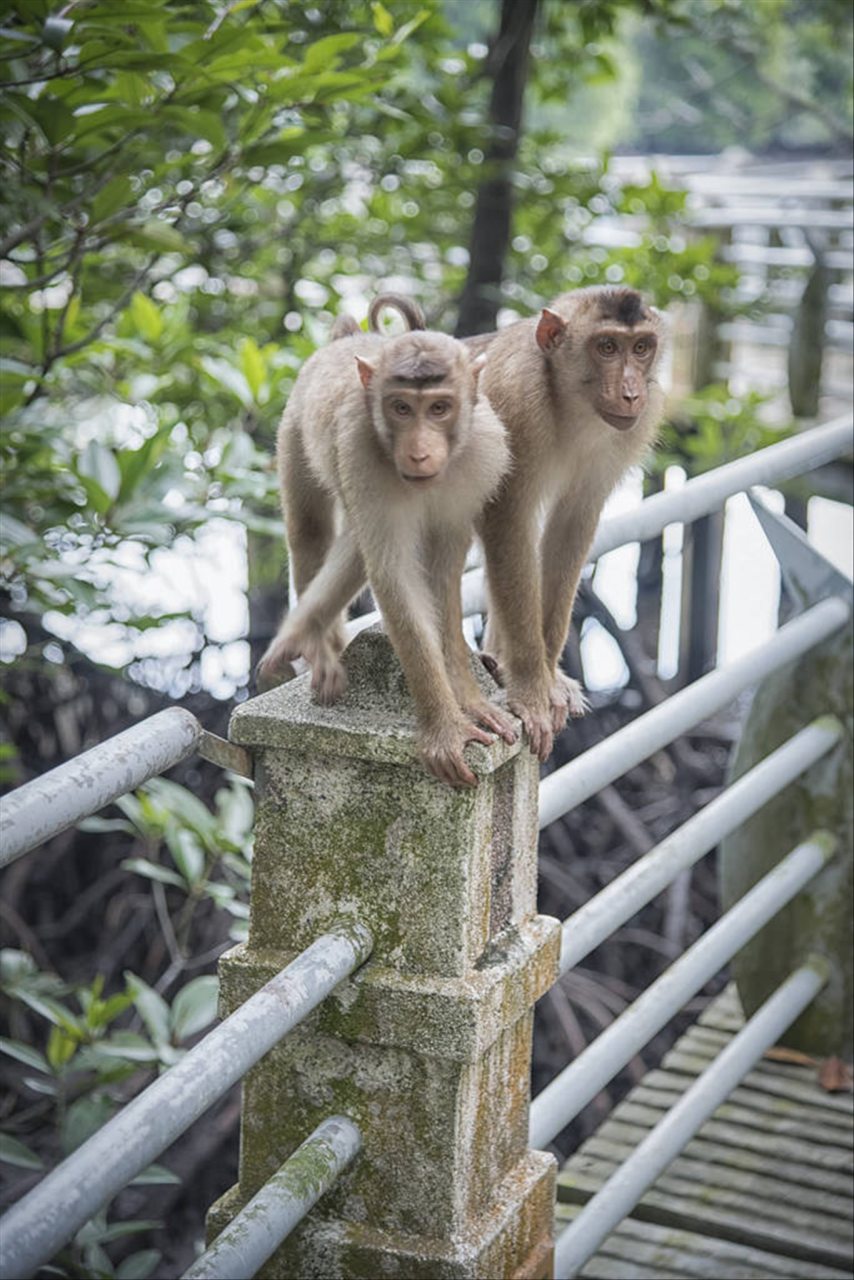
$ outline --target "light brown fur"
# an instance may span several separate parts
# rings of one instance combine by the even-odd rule
[[[462,756],[466,741],[491,742],[482,724],[513,742],[516,734],[508,717],[481,695],[470,669],[462,628],[459,583],[476,516],[496,490],[508,466],[509,455],[502,425],[486,400],[477,397],[477,371],[464,345],[443,334],[416,332],[393,338],[349,332],[315,353],[301,369],[279,427],[278,454],[282,497],[298,603],[286,618],[259,666],[259,678],[270,685],[299,653],[312,667],[312,690],[323,703],[336,699],[345,688],[343,611],[368,578],[413,696],[419,721],[421,758],[436,776],[455,785],[475,786],[476,778]]]
[[[540,316],[522,320],[494,334],[471,339],[472,350],[488,354],[480,386],[507,429],[513,461],[511,475],[477,521],[485,549],[490,606],[486,645],[497,661],[497,669],[507,687],[508,705],[523,720],[533,751],[544,761],[568,715],[582,715],[586,705],[578,685],[558,669],[579,581],[605,500],[629,467],[640,461],[654,442],[664,399],[654,375],[664,341],[664,321],[630,289],[588,288],[559,296]],[[617,347],[616,355],[599,350],[598,343]],[[642,353],[644,341],[653,349]]]

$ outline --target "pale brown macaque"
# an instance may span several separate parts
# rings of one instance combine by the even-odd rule
[[[655,376],[665,334],[664,319],[631,288],[605,286],[582,289],[559,296],[537,317],[517,322],[493,335],[479,335],[468,341],[473,353],[488,355],[479,386],[506,427],[513,459],[510,475],[483,512],[477,526],[484,545],[490,605],[485,647],[494,660],[486,663],[506,687],[508,707],[522,719],[533,752],[544,762],[568,715],[581,716],[587,707],[579,685],[559,669],[558,661],[565,643],[577,588],[605,500],[629,467],[640,461],[655,440],[664,398]]]
[[[301,654],[311,667],[311,688],[318,701],[329,704],[343,693],[347,679],[340,657],[345,645],[344,610],[368,580],[412,692],[420,727],[420,753],[427,768],[446,783],[472,787],[478,780],[462,754],[467,741],[492,742],[487,728],[511,743],[517,736],[510,717],[482,695],[472,673],[462,627],[460,580],[476,517],[508,469],[509,455],[502,423],[476,388],[480,367],[461,342],[440,333],[412,332],[389,338],[341,325],[337,339],[311,356],[299,374],[282,419],[278,441],[279,474],[297,601],[259,664],[259,683],[269,686],[290,675],[290,661]]]

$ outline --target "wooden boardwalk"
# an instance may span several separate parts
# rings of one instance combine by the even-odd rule
[[[852,1215],[854,1204],[854,1111],[851,1093],[827,1093],[818,1086],[815,1068],[763,1059],[699,1132],[579,1274],[592,1280],[665,1280],[699,1277],[733,1280],[841,1280],[854,1274]],[[743,1017],[734,988],[729,986],[664,1058],[661,1068],[650,1072],[561,1170],[558,1181],[557,1232],[564,1227],[742,1026]]]

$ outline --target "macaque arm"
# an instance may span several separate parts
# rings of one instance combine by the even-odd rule
[[[502,496],[502,502],[487,507],[480,521],[485,549],[489,590],[490,627],[498,636],[499,657],[505,674],[509,709],[521,717],[533,752],[543,761],[549,756],[553,739],[550,705],[551,682],[542,630],[542,612],[537,535],[537,509],[523,489],[510,487]]]
[[[311,688],[320,702],[326,704],[338,698],[346,687],[346,676],[339,659],[344,643],[340,620],[341,613],[365,583],[365,571],[361,555],[352,533],[345,529],[334,542],[324,563],[301,596],[295,609],[288,614],[270,648],[271,664],[278,660],[279,666],[301,654],[311,666]]]
[[[427,542],[425,552],[427,576],[436,606],[436,614],[449,680],[459,706],[469,716],[500,735],[508,743],[516,742],[516,731],[508,716],[481,692],[471,671],[470,652],[463,634],[460,584],[472,530],[467,526],[461,529],[442,528],[435,530]]]

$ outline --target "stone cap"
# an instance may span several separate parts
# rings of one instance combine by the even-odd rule
[[[303,675],[243,703],[231,714],[229,740],[251,748],[265,747],[315,755],[334,755],[397,764],[418,764],[416,716],[400,663],[380,623],[360,632],[347,647],[342,659],[348,678],[348,689],[333,706],[321,706],[311,698],[309,675]],[[511,746],[498,739],[489,747],[473,742],[464,749],[466,758],[478,777],[489,775],[518,754],[522,746],[520,724],[518,741]],[[470,659],[475,679],[486,696],[494,699],[499,690],[474,654]]]

